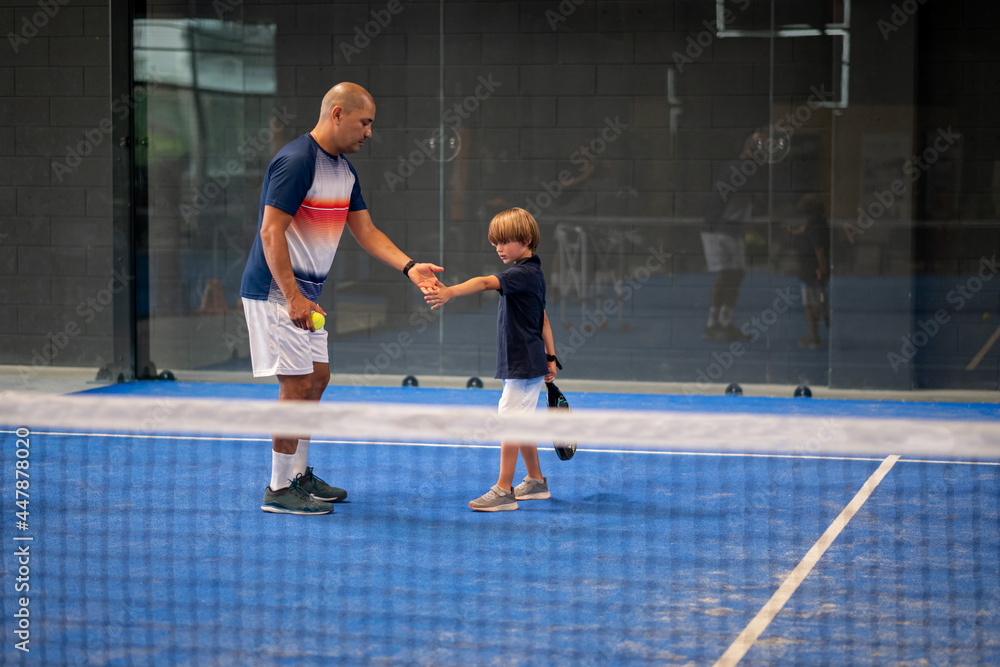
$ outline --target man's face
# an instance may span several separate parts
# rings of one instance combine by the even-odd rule
[[[353,153],[359,151],[367,139],[372,136],[372,126],[375,116],[375,105],[367,100],[365,105],[349,113],[341,112],[338,121],[335,125],[336,129],[337,141],[340,146],[342,153]]]

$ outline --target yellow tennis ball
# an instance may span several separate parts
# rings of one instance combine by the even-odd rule
[[[987,311],[988,312],[984,312],[982,318],[984,322],[986,322],[990,321],[991,317],[989,312]]]
[[[318,312],[313,312],[312,317],[313,325],[315,330],[319,330],[323,328],[325,324],[325,319],[324,315]]]

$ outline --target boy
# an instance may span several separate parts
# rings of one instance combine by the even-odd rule
[[[489,290],[500,291],[498,309],[497,377],[504,382],[498,411],[500,415],[529,414],[535,410],[543,383],[554,380],[557,371],[553,337],[545,309],[545,283],[539,258],[533,253],[541,240],[536,220],[525,209],[513,208],[498,213],[490,223],[488,237],[507,269],[494,275],[477,277],[455,286],[436,286],[425,289],[425,300],[435,309],[453,298]],[[546,479],[541,473],[536,444],[501,442],[501,470],[497,482],[486,494],[468,504],[472,510],[493,512],[518,509],[517,500],[550,498]],[[520,485],[511,489],[519,450],[528,474]]]
[[[799,347],[805,349],[822,349],[822,343],[819,333],[819,322],[822,318],[829,328],[829,308],[826,290],[829,279],[830,228],[825,216],[825,207],[821,199],[815,195],[804,195],[797,205],[797,211],[806,217],[805,224],[788,227],[794,247],[798,256],[802,296],[809,332],[806,336],[796,341]]]

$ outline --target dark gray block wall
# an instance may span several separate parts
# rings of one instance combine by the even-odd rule
[[[418,259],[443,262],[449,282],[499,269],[484,234],[491,214],[513,204],[533,209],[541,223],[552,321],[579,377],[692,382],[726,365],[715,381],[831,382],[837,386],[996,386],[998,355],[987,355],[975,381],[954,371],[991,326],[985,321],[964,322],[921,351],[930,367],[948,368],[946,381],[921,373],[921,355],[894,367],[889,357],[941,298],[936,286],[923,289],[919,274],[963,276],[997,233],[977,238],[975,249],[955,238],[949,251],[906,220],[882,221],[855,239],[845,231],[880,182],[862,180],[865,147],[888,145],[896,160],[925,149],[927,132],[952,124],[964,131],[962,153],[954,153],[962,207],[944,215],[928,208],[943,174],[929,171],[907,196],[910,215],[942,230],[950,219],[996,220],[995,121],[978,110],[999,94],[989,54],[966,46],[996,32],[998,24],[968,19],[997,13],[981,3],[967,2],[896,18],[884,3],[852,2],[851,107],[839,113],[813,107],[793,138],[793,152],[771,170],[772,197],[755,212],[748,245],[749,269],[736,314],[738,326],[771,316],[775,299],[799,286],[783,225],[801,194],[818,193],[832,206],[836,320],[828,349],[808,355],[794,346],[805,325],[800,307],[783,313],[729,366],[719,362],[721,350],[701,342],[710,285],[698,231],[721,169],[734,157],[748,132],[783,114],[803,111],[813,90],[837,90],[839,42],[832,37],[775,40],[772,70],[769,39],[717,37],[705,26],[715,18],[711,2],[447,2],[443,24],[445,68],[439,71],[440,21],[438,2],[292,3],[227,2],[146,3],[149,17],[224,19],[275,26],[275,93],[214,100],[225,113],[209,117],[202,156],[164,159],[163,127],[151,131],[148,149],[150,253],[139,266],[152,280],[148,304],[151,357],[160,368],[246,368],[246,332],[235,291],[256,224],[260,180],[273,150],[313,126],[322,94],[335,82],[350,79],[371,89],[378,104],[375,137],[353,158],[374,220],[399,246]],[[109,117],[107,5],[73,1],[46,10],[26,3],[0,8],[0,23],[16,36],[0,54],[0,81],[5,107],[0,119],[0,364],[101,366],[110,356],[110,294],[134,280],[111,272],[109,135],[100,128]],[[495,297],[484,296],[449,307],[443,330],[406,281],[370,259],[346,234],[321,303],[341,316],[332,330],[334,370],[360,373],[384,354],[392,362],[378,371],[492,375]],[[211,182],[212,168],[240,154],[239,176],[193,215],[184,214]],[[768,12],[731,2],[732,29],[766,29]],[[237,151],[277,117],[280,127],[250,159]],[[426,147],[443,121],[446,162]],[[583,230],[590,254],[584,263],[572,255]],[[818,8],[800,21],[823,23],[838,19]],[[794,2],[779,12],[790,21],[805,8]],[[223,291],[224,311],[208,297],[217,284]],[[870,136],[888,134],[896,140],[878,145]],[[580,271],[587,272],[583,294],[575,286]]]
[[[110,309],[112,290],[120,290],[129,277],[111,275],[111,248],[109,132],[104,130],[110,118],[108,8],[106,2],[76,1],[43,3],[7,2],[0,10],[0,24],[6,37],[0,51],[0,94],[4,108],[0,116],[0,358],[0,364],[19,364],[27,379],[38,369],[52,365],[98,367],[111,358]]]

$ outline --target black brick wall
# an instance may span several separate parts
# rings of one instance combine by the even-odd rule
[[[33,366],[74,365],[98,367],[110,359],[110,311],[86,313],[86,298],[95,296],[109,284],[111,247],[109,150],[107,139],[61,179],[51,165],[66,158],[68,148],[84,140],[84,132],[96,127],[108,113],[108,10],[105,2],[51,3],[47,10],[37,3],[15,2],[0,8],[0,24],[5,35],[12,33],[25,39],[7,37],[0,48],[0,94],[4,108],[0,116],[0,286],[0,363],[24,365],[28,374]],[[77,334],[46,351],[46,345],[66,330],[68,322]]]
[[[554,236],[563,221],[588,226],[593,247],[623,251],[591,260],[591,304],[613,293],[608,281],[631,271],[662,244],[673,258],[626,306],[628,327],[580,349],[575,376],[649,380],[691,380],[710,358],[695,333],[703,326],[707,301],[704,265],[696,224],[706,211],[716,174],[736,153],[749,129],[767,124],[771,83],[776,113],[802,106],[812,86],[833,84],[837,43],[829,38],[775,41],[773,77],[768,39],[715,38],[680,72],[674,59],[714,16],[713,3],[686,1],[587,2],[447,2],[445,18],[445,109],[474,94],[481,75],[503,83],[460,124],[461,153],[444,165],[445,262],[451,279],[494,270],[484,226],[497,208],[533,201],[565,170],[579,173],[572,156],[615,118],[629,127],[599,155],[594,176],[564,191],[540,216],[553,312],[560,307]],[[772,329],[773,342],[743,358],[728,380],[825,383],[831,365],[837,386],[997,386],[997,354],[985,358],[985,375],[926,378],[911,366],[890,373],[884,357],[942,297],[936,288],[912,289],[911,274],[958,276],[999,242],[996,229],[997,203],[996,166],[1000,148],[994,110],[1000,97],[995,41],[998,11],[991,2],[930,3],[886,40],[877,23],[892,11],[880,2],[853,2],[851,107],[838,116],[835,139],[831,111],[817,111],[795,141],[798,152],[773,168],[775,216],[786,215],[799,194],[818,191],[831,204],[835,227],[852,222],[865,194],[859,186],[860,145],[866,133],[903,132],[919,152],[926,131],[952,124],[963,133],[960,185],[950,217],[978,223],[957,233],[928,209],[925,190],[914,190],[913,213],[932,222],[916,234],[910,225],[878,225],[853,244],[834,233],[835,275],[847,279],[833,290],[842,329],[829,356],[812,362],[790,350],[801,311]],[[26,42],[0,50],[0,364],[28,364],[50,337],[74,322],[82,330],[47,364],[100,366],[110,358],[110,311],[87,306],[111,281],[110,142],[97,128],[110,116],[107,4],[72,0],[64,5]],[[374,220],[402,249],[421,259],[438,260],[438,163],[429,160],[392,188],[385,178],[439,125],[438,2],[406,2],[360,53],[349,52],[357,33],[387,2],[246,2],[224,15],[235,22],[276,25],[276,95],[242,100],[240,118],[208,129],[225,140],[213,158],[224,158],[281,107],[294,117],[269,150],[312,128],[321,97],[334,82],[348,79],[369,87],[379,104],[375,138],[354,159]],[[190,226],[177,213],[202,183],[185,181],[185,162],[150,167],[151,268],[155,283],[153,350],[157,365],[180,368],[213,366],[234,352],[245,357],[245,341],[224,345],[241,323],[233,282],[254,233],[259,185],[270,154],[246,162],[245,173]],[[395,272],[375,264],[345,235],[324,304],[331,307],[380,302],[386,318],[372,328],[335,337],[334,368],[354,372],[422,306]],[[449,309],[450,373],[491,375],[493,338],[489,296]],[[779,233],[765,246],[753,246],[738,317],[752,317],[768,305],[778,284],[797,284]],[[955,368],[992,326],[980,320],[922,353],[928,365]],[[436,322],[392,372],[439,370]],[[221,261],[229,314],[198,316],[196,300]],[[149,16],[219,18],[216,4],[147,2]],[[0,27],[16,32],[41,9],[25,1],[0,7]],[[69,171],[55,168],[88,134],[104,137]],[[738,27],[766,27],[767,11],[738,12]],[[882,296],[872,298],[852,280],[871,278]],[[803,20],[831,20],[827,4]],[[782,15],[809,8],[801,3],[781,3]],[[581,305],[570,298],[567,313]]]

